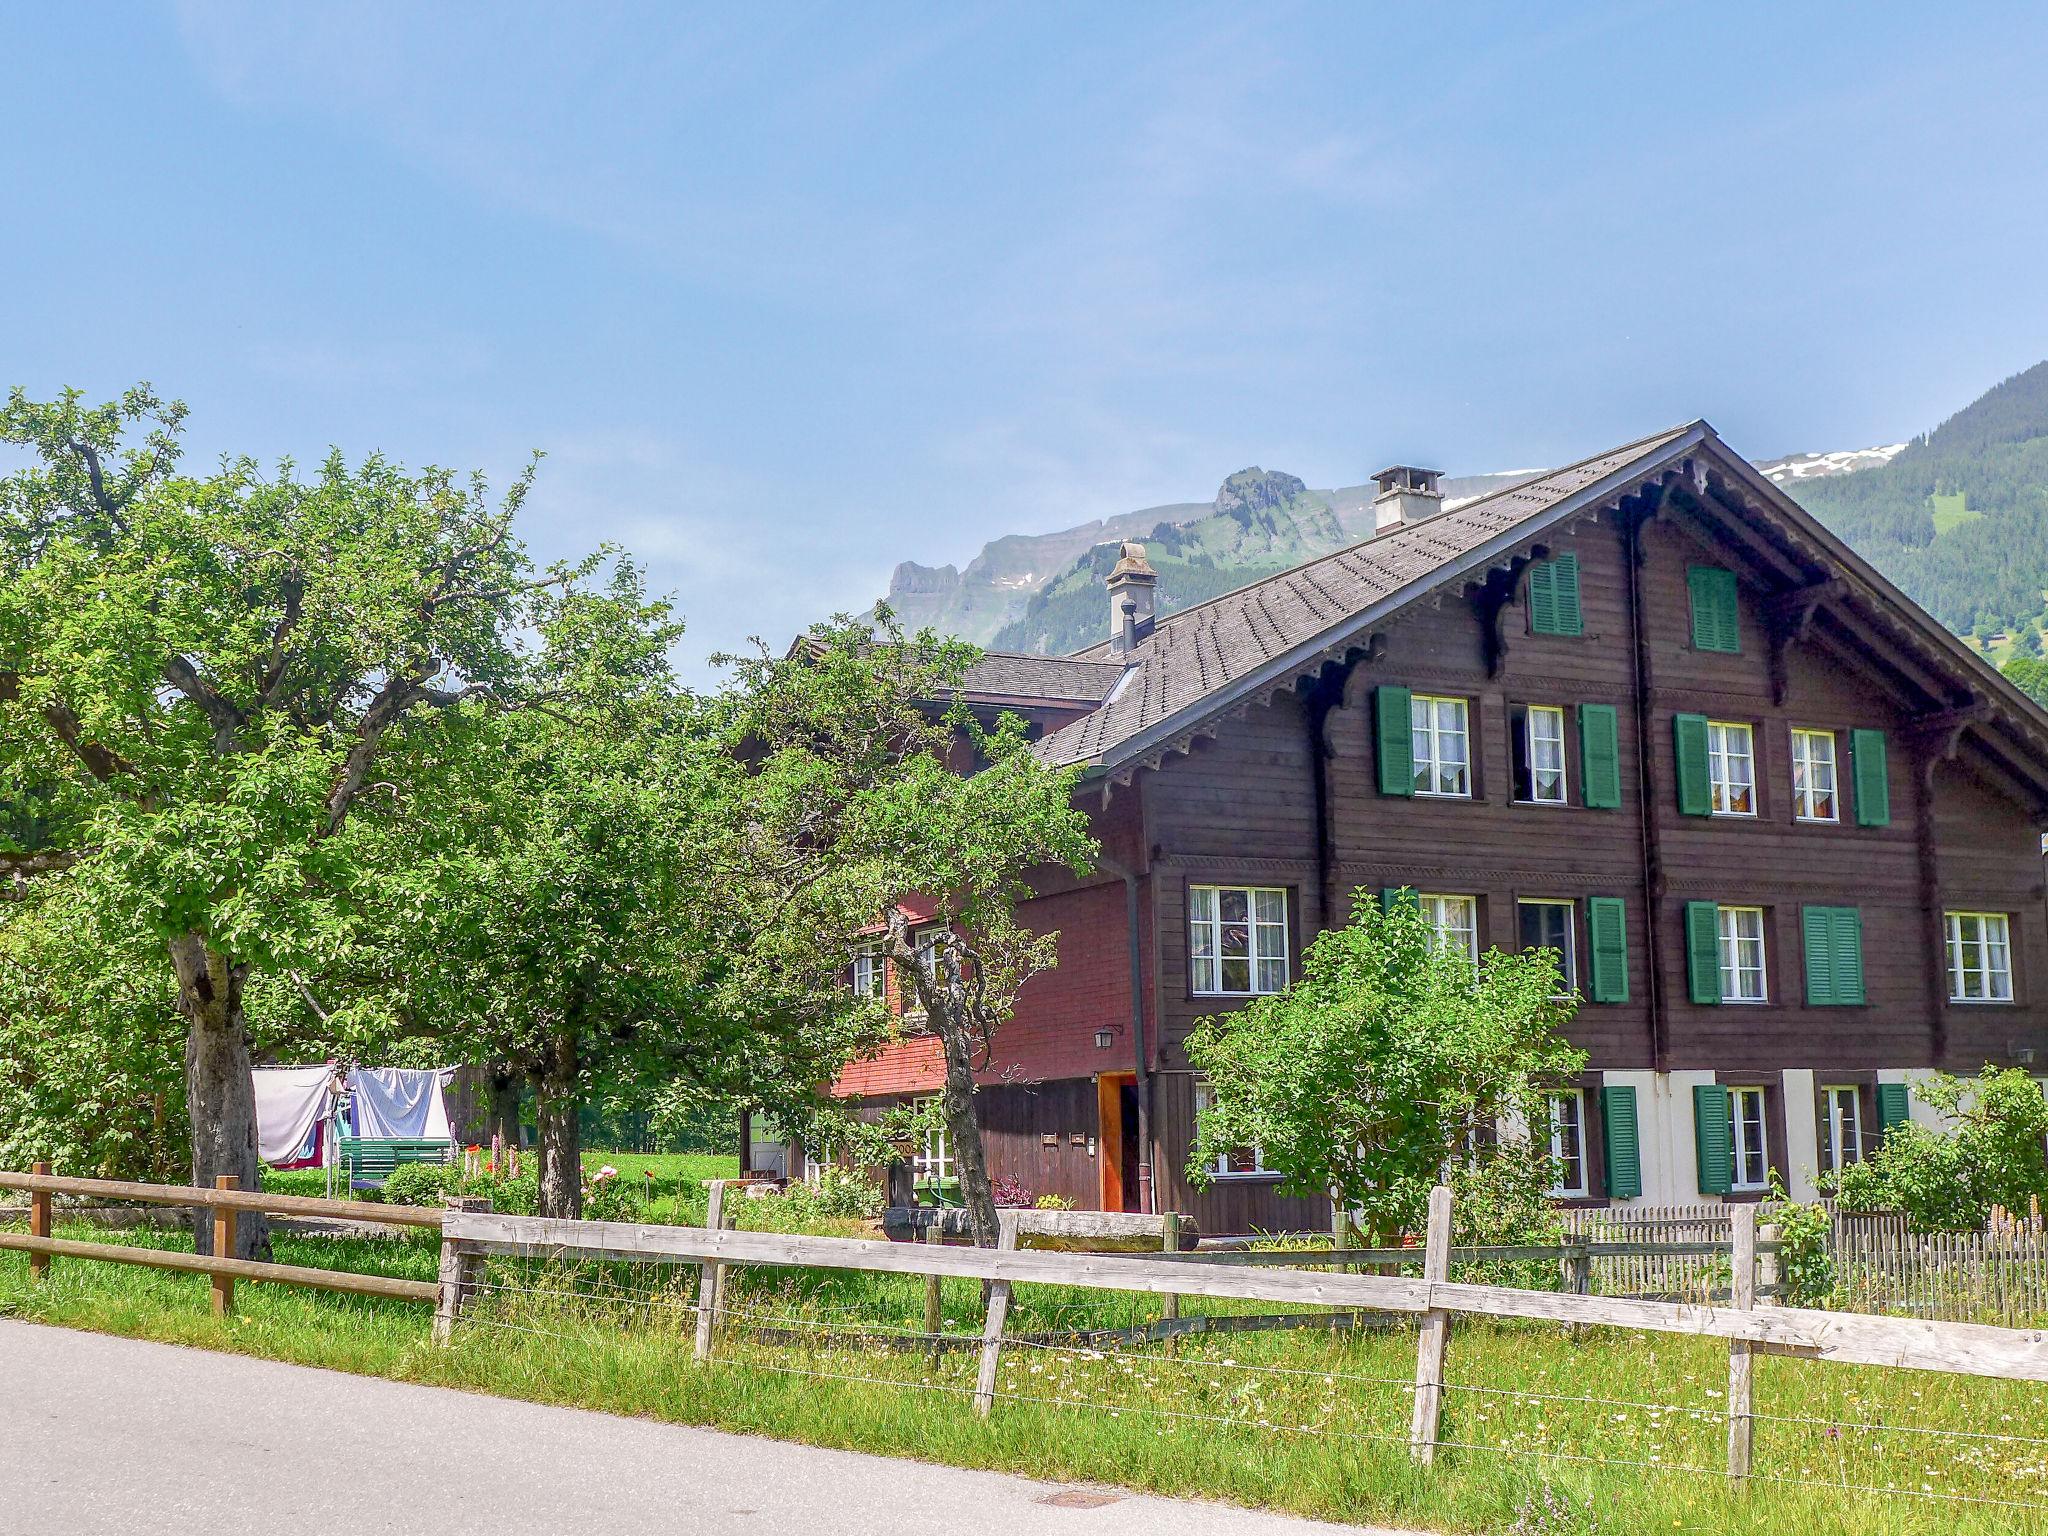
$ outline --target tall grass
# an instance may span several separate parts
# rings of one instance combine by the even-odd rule
[[[432,1348],[424,1306],[264,1286],[239,1287],[234,1318],[214,1320],[198,1278],[60,1259],[46,1282],[31,1284],[22,1255],[0,1255],[0,1310],[35,1319],[422,1382],[969,1466],[1270,1505],[1320,1517],[1503,1531],[1543,1489],[1596,1513],[1602,1531],[1797,1531],[1799,1536],[2048,1531],[2041,1513],[1964,1500],[2048,1500],[2048,1444],[1913,1434],[1916,1426],[2015,1437],[2048,1436],[2048,1391],[2039,1386],[1762,1358],[1757,1363],[1756,1481],[1744,1492],[1722,1480],[1727,1347],[1713,1341],[1459,1319],[1453,1326],[1443,1450],[1435,1469],[1416,1469],[1405,1447],[1415,1343],[1412,1329],[1194,1335],[1169,1348],[1005,1347],[996,1412],[983,1422],[968,1408],[976,1354],[877,1331],[920,1328],[925,1284],[920,1278],[758,1268],[733,1271],[717,1361],[690,1368],[694,1268],[497,1261],[453,1348]],[[1158,1298],[1029,1284],[1017,1288],[1011,1327],[1020,1336],[1129,1325],[1158,1317]],[[431,1279],[438,1254],[432,1238],[332,1239],[279,1235],[279,1260]],[[942,1289],[944,1332],[966,1339],[979,1331],[979,1284],[949,1280]],[[1255,1312],[1256,1304],[1188,1301],[1188,1315]],[[125,1240],[182,1245],[178,1234],[129,1234]]]

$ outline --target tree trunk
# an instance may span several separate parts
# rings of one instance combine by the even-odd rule
[[[192,1148],[191,1183],[211,1188],[219,1175],[233,1175],[240,1189],[259,1188],[257,1124],[251,1057],[243,1011],[246,968],[213,950],[197,932],[173,939],[169,948],[178,986],[178,1010],[186,1020],[185,1087]],[[267,1259],[270,1253],[266,1218],[255,1212],[240,1212],[233,1257]],[[194,1210],[195,1249],[203,1255],[212,1252],[212,1214],[203,1208]]]
[[[553,1039],[544,1068],[534,1075],[540,1158],[539,1214],[549,1217],[576,1218],[581,1212],[579,1065],[574,1034],[564,1032]]]
[[[941,1105],[952,1163],[958,1177],[976,1246],[992,1248],[998,1244],[999,1225],[981,1131],[975,1111],[975,1089],[968,1033],[954,1017],[941,1018],[945,1008],[933,1008],[931,1019],[944,1048],[945,1074]]]

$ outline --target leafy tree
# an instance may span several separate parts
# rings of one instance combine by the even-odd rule
[[[940,1045],[944,1062],[942,1112],[976,1243],[991,1247],[997,1239],[996,1209],[974,1105],[977,1071],[986,1068],[1022,983],[1054,962],[1056,934],[1033,932],[1017,915],[1031,873],[1056,865],[1084,873],[1095,851],[1084,813],[1072,803],[1073,773],[1045,768],[1032,756],[1021,721],[1010,715],[987,727],[958,703],[959,684],[976,651],[925,632],[905,638],[884,609],[872,624],[837,619],[785,656],[730,658],[735,682],[726,699],[730,739],[751,766],[739,808],[751,833],[733,886],[744,893],[763,959],[800,977],[837,976],[848,965],[863,934],[878,937],[902,989]]]
[[[2048,1103],[2039,1084],[2020,1070],[1987,1067],[1975,1080],[1940,1073],[1915,1087],[1916,1094],[1953,1127],[1939,1131],[1911,1122],[1890,1127],[1871,1156],[1823,1178],[1824,1189],[1835,1195],[1842,1210],[1902,1210],[1920,1230],[1973,1230],[1983,1227],[1994,1205],[2022,1213],[2034,1197],[2048,1197]]]
[[[2014,657],[2040,660],[2043,653],[2042,633],[2038,623],[2030,621],[2019,630],[2014,643]]]
[[[267,477],[249,460],[230,460],[203,477],[178,472],[183,409],[143,386],[95,408],[74,391],[44,403],[14,391],[0,415],[0,440],[29,450],[30,465],[0,480],[0,798],[46,794],[50,820],[71,834],[60,846],[0,853],[0,876],[13,887],[59,879],[113,932],[145,941],[168,977],[183,1031],[183,1079],[195,1182],[228,1173],[253,1186],[257,1171],[248,996],[253,980],[320,968],[365,908],[336,894],[375,882],[358,825],[419,810],[381,770],[393,744],[435,729],[457,701],[513,698],[524,684],[519,644],[537,591],[574,573],[535,578],[511,530],[528,478],[493,506],[483,485],[434,468],[413,474],[376,456],[354,466],[333,454],[307,479],[288,461]],[[239,1252],[267,1249],[263,1222],[239,1223]]]
[[[1573,1010],[1553,951],[1488,952],[1478,964],[1440,942],[1411,901],[1383,911],[1371,892],[1359,891],[1350,924],[1319,934],[1305,955],[1301,974],[1285,992],[1198,1022],[1187,1042],[1188,1057],[1213,1085],[1216,1106],[1199,1121],[1189,1177],[1205,1184],[1219,1157],[1236,1147],[1257,1146],[1288,1194],[1329,1196],[1341,1210],[1359,1210],[1380,1238],[1418,1225],[1431,1188],[1481,1131],[1502,1122],[1542,1123],[1544,1089],[1581,1071],[1585,1058],[1560,1035]]]
[[[2048,662],[2038,658],[2016,657],[2007,662],[2002,669],[2004,675],[2038,703],[2048,706]]]

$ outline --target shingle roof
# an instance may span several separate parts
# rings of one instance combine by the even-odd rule
[[[966,673],[962,681],[963,691],[970,695],[1006,698],[1011,697],[1094,703],[1101,701],[1118,681],[1124,669],[1122,663],[986,650]]]
[[[1132,656],[1098,709],[1040,740],[1034,750],[1048,764],[1114,766],[1202,719],[1273,675],[1303,663],[1359,625],[1421,595],[1458,572],[1491,558],[1493,546],[1531,535],[1544,523],[1607,495],[1611,484],[1651,471],[1712,433],[1697,421],[1617,448],[1362,542],[1166,617]],[[1111,666],[1106,643],[1078,653],[1073,662]]]

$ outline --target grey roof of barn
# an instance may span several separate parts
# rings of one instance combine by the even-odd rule
[[[1098,703],[1112,690],[1124,671],[1122,663],[1011,652],[984,651],[962,679],[962,692],[970,698],[991,700],[1020,699]]]
[[[1460,578],[1484,579],[1487,569],[1537,540],[1547,528],[1596,511],[1650,479],[1680,466],[1704,447],[1828,566],[1856,577],[1923,653],[1937,653],[1969,692],[1996,705],[2002,721],[2023,738],[2041,782],[2048,783],[2048,714],[1966,647],[1719,439],[1707,422],[1695,420],[1535,477],[1164,617],[1130,657],[1111,659],[1107,642],[1082,650],[1068,660],[1121,670],[1096,709],[1036,742],[1034,752],[1049,765],[1082,767],[1086,774],[1119,771],[1187,740],[1226,710],[1294,680],[1369,638],[1369,630],[1406,605]]]

